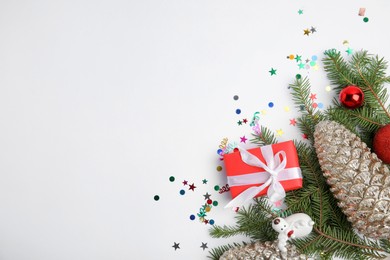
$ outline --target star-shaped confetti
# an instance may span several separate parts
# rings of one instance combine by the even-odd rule
[[[272,77],[272,75],[276,75],[276,72],[277,70],[273,68],[272,67],[270,71],[269,71],[271,75]]]
[[[310,95],[310,99],[314,101],[316,98],[317,100],[316,94],[311,93],[313,94]]]
[[[180,248],[179,244],[181,243],[177,243],[175,241],[173,246],[172,246],[175,250],[176,251],[177,249],[181,249]]]
[[[296,124],[296,119],[294,118],[292,119],[290,119],[290,125],[295,126]]]
[[[197,187],[194,185],[194,183],[190,185],[189,186],[189,190],[195,191],[193,190]]]
[[[310,30],[308,29],[304,29],[304,35],[305,35],[309,36],[310,32]]]
[[[316,28],[312,26],[311,25],[311,29],[310,30],[312,34],[316,32]]]
[[[280,130],[276,130],[276,135],[278,136],[282,136],[284,133],[282,129],[278,129]]]
[[[207,184],[208,180],[207,179],[203,179],[202,182],[203,184]]]
[[[242,122],[246,124],[248,121],[246,118],[245,119],[244,118]]]
[[[188,181],[185,180],[182,182],[184,186],[187,185],[188,185]]]
[[[352,49],[348,47],[349,48],[345,51],[349,54],[347,55],[351,55],[353,53],[353,49]]]
[[[305,62],[308,63],[310,62],[310,59],[306,59]]]
[[[296,55],[295,58],[296,62],[297,62],[301,61],[301,57],[303,56]]]
[[[246,143],[247,139],[245,136],[245,135],[239,138],[241,139],[240,142],[242,143]]]
[[[207,243],[200,242],[203,244],[200,246],[203,250],[204,250],[208,248]]]
[[[303,14],[303,10],[301,9],[299,9],[298,12],[299,15],[302,15]]]
[[[207,191],[205,195],[203,195],[205,199],[206,200],[210,199],[211,194],[210,193],[209,195]]]
[[[238,125],[242,125],[242,121],[240,119],[237,123]]]
[[[305,65],[304,63],[300,62],[298,65],[299,69],[304,69]]]

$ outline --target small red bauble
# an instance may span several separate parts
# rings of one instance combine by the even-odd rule
[[[341,90],[339,97],[341,104],[345,107],[350,109],[354,109],[359,107],[363,105],[364,99],[364,94],[362,90],[358,87],[356,86],[350,85]]]
[[[377,154],[378,158],[382,160],[384,163],[389,164],[390,162],[390,124],[380,128],[375,135],[373,139],[373,149],[376,154]]]

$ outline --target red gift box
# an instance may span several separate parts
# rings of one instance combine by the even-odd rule
[[[236,152],[224,155],[224,162],[229,185],[232,196],[234,198],[251,187],[263,185],[266,180],[271,176],[267,171],[260,167],[248,165],[248,164],[244,162],[240,151]],[[246,151],[258,158],[263,163],[267,166],[267,161],[263,156],[263,152],[267,150],[273,152],[272,156],[278,154],[277,157],[281,158],[280,153],[284,154],[286,157],[280,160],[285,160],[286,165],[284,169],[277,174],[277,179],[284,189],[286,191],[298,189],[302,187],[302,178],[297,152],[294,144],[292,140],[258,148],[250,149]],[[242,183],[248,182],[246,178],[254,175],[257,175],[262,181],[257,183],[243,184]],[[256,195],[254,197],[266,195],[269,187],[266,187]],[[232,184],[232,179],[244,179],[244,181],[237,185],[237,182]]]

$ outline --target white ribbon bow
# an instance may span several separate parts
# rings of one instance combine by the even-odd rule
[[[228,183],[230,187],[235,186],[246,185],[256,183],[264,183],[260,186],[256,186],[250,187],[241,193],[228,203],[224,208],[233,207],[237,207],[242,205],[249,200],[255,197],[261,191],[268,187],[267,196],[271,202],[276,202],[284,199],[286,195],[284,188],[279,181],[278,174],[283,171],[284,171],[287,163],[286,151],[280,151],[274,155],[271,145],[260,147],[263,157],[267,163],[265,164],[258,158],[241,147],[238,147],[243,162],[249,165],[263,168],[266,172],[260,174],[258,173],[236,176],[228,176]],[[299,168],[292,168],[287,177],[289,178],[294,177],[301,177],[301,172]],[[264,181],[260,181],[265,178],[268,178]],[[282,156],[282,160],[280,160],[280,155]]]

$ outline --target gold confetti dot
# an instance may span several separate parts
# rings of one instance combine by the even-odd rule
[[[291,109],[287,106],[285,106],[284,109],[285,112],[289,112],[290,110]]]
[[[217,166],[216,170],[217,168],[217,171],[222,171],[222,166]]]
[[[206,212],[210,212],[211,209],[208,205],[205,209]]]
[[[292,54],[290,56],[289,54],[289,59],[292,60],[296,57]]]
[[[344,46],[349,46],[349,42],[346,40],[344,40],[343,43]]]
[[[326,86],[325,89],[328,93],[329,92],[331,91],[331,87],[330,86]]]

